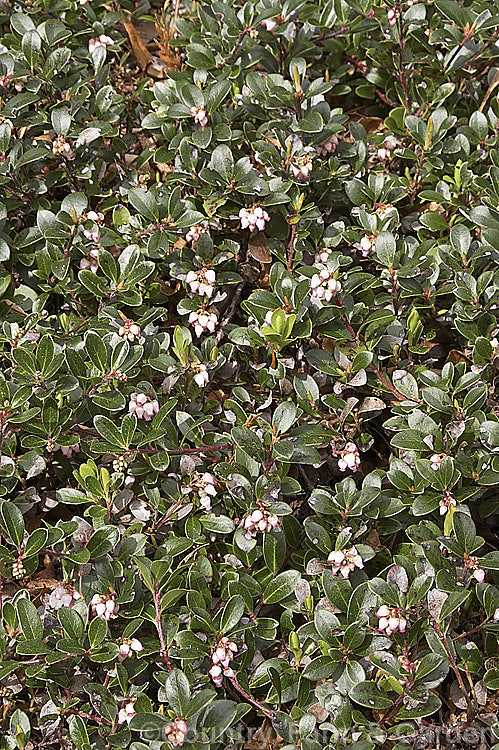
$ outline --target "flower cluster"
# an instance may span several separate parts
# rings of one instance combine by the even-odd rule
[[[190,227],[187,233],[185,238],[186,242],[194,244],[198,241],[200,236],[207,231],[207,222],[200,224],[196,224]]]
[[[471,556],[465,555],[465,563],[468,570],[472,571],[472,577],[479,583],[483,583],[485,579],[485,571],[479,567],[477,558],[475,556]]]
[[[200,310],[191,312],[188,319],[189,323],[193,326],[197,337],[199,338],[205,330],[213,333],[218,323],[218,319],[216,314],[212,312],[208,312],[201,308]]]
[[[17,580],[21,579],[25,576],[26,572],[21,558],[17,559],[12,565],[12,577]]]
[[[98,249],[93,247],[80,261],[79,266],[80,270],[90,269],[95,275],[99,267],[98,258]]]
[[[212,296],[216,282],[216,273],[211,269],[201,269],[197,271],[192,270],[188,272],[186,276],[186,282],[190,289],[191,293],[210,298]]]
[[[208,124],[208,115],[206,110],[204,106],[192,106],[190,109],[190,115],[194,118],[194,122],[204,127]]]
[[[359,452],[357,446],[352,442],[347,442],[344,448],[337,453],[340,457],[338,460],[338,468],[342,471],[349,469],[354,472],[356,472],[361,463]]]
[[[389,636],[398,630],[401,633],[405,633],[407,626],[407,620],[400,613],[400,608],[391,608],[386,605],[382,605],[375,613],[379,620],[377,629]]]
[[[245,518],[243,525],[245,532],[245,538],[250,539],[256,536],[258,532],[269,533],[278,526],[279,520],[277,516],[268,512],[268,511],[262,508],[255,510]]]
[[[118,717],[118,725],[125,724],[125,723],[129,724],[135,715],[134,702],[128,702],[124,707],[119,710]]]
[[[362,558],[355,547],[348,548],[350,549],[332,551],[328,556],[327,561],[333,564],[332,570],[333,576],[340,572],[343,578],[347,579],[349,575],[356,567],[362,569],[364,566]]]
[[[354,244],[354,247],[360,251],[363,257],[368,257],[370,252],[373,247],[373,237],[365,235],[361,238],[359,242]]]
[[[118,334],[119,336],[127,339],[131,342],[133,342],[140,337],[141,329],[133,320],[129,319],[125,319],[123,325],[119,329]]]
[[[313,275],[310,282],[311,294],[311,298],[318,302],[330,302],[337,293],[341,291],[341,284],[338,280],[334,279],[331,273],[327,268],[323,268],[318,273]]]
[[[113,39],[106,35],[103,34],[96,38],[90,38],[88,44],[89,53],[92,53],[96,48],[109,46],[114,44]]]
[[[116,596],[113,594],[105,595],[95,594],[90,601],[90,605],[92,613],[97,616],[104,616],[106,620],[114,619],[117,615],[118,605],[116,601]]]
[[[398,145],[398,141],[392,136],[388,136],[384,141],[382,145],[377,149],[376,155],[380,160],[384,161],[390,158],[392,150]]]
[[[187,493],[193,491],[198,493],[200,504],[207,511],[211,510],[212,499],[217,496],[217,485],[215,477],[210,472],[199,473],[197,472],[192,475],[191,481],[184,491]]]
[[[211,657],[212,666],[209,673],[218,688],[222,685],[223,676],[228,677],[234,677],[234,672],[230,666],[235,654],[238,650],[238,646],[227,637],[222,637],[218,642],[214,648]]]
[[[165,735],[173,747],[182,746],[184,742],[187,732],[187,724],[184,718],[177,717],[165,727]]]
[[[52,151],[54,155],[62,155],[69,159],[72,159],[73,155],[71,146],[61,134],[54,139],[52,146]]]
[[[90,211],[83,217],[84,220],[93,222],[95,224],[91,228],[87,228],[83,230],[84,236],[96,244],[98,244],[101,236],[100,227],[104,220],[104,215],[100,212]]]
[[[271,32],[278,24],[277,20],[276,20],[272,18],[261,20],[260,25],[263,26],[267,31]]]
[[[312,171],[313,167],[311,155],[307,154],[302,156],[294,156],[290,166],[293,176],[297,179],[303,180],[308,179]]]
[[[400,15],[400,10],[397,8],[393,8],[388,10],[387,14],[387,18],[390,26],[395,26]]]
[[[198,363],[194,362],[190,364],[191,370],[195,373],[193,378],[196,384],[201,388],[205,387],[205,386],[209,381],[209,375],[207,366],[203,363]]]
[[[239,217],[241,221],[241,228],[244,229],[248,228],[252,233],[256,229],[263,231],[265,228],[266,224],[270,219],[269,214],[260,206],[253,205],[251,208],[241,208],[239,212]]]
[[[332,153],[336,148],[339,142],[339,141],[336,135],[333,135],[316,145],[316,153],[320,156],[326,156]]]
[[[430,457],[431,468],[436,471],[440,466],[443,460],[446,456],[446,454],[442,453],[439,454],[435,453]]]
[[[326,247],[321,247],[315,255],[315,264],[326,264],[330,257],[332,250]]]
[[[119,660],[122,661],[142,651],[144,648],[140,641],[135,638],[119,638]]]
[[[150,421],[159,410],[159,402],[155,399],[151,399],[146,394],[133,392],[131,395],[128,409],[129,413],[134,413],[138,419],[143,419],[146,421]]]
[[[76,601],[80,599],[80,595],[70,583],[62,583],[53,590],[49,596],[48,605],[51,608],[57,610],[62,607],[69,607]]]
[[[457,503],[455,499],[448,490],[444,490],[441,498],[439,502],[439,511],[440,515],[445,515],[451,507],[456,507]]]

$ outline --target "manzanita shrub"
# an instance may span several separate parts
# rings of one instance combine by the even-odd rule
[[[1,2],[0,215],[0,396],[1,748],[153,749],[263,748],[250,740],[254,729],[268,728],[268,746],[302,750],[431,747],[456,740],[488,749],[499,737],[495,700],[499,686],[498,408],[499,111],[499,17],[485,0],[247,0],[184,2],[171,6],[77,0]],[[135,61],[129,30],[156,19],[171,44],[164,78],[150,78]]]

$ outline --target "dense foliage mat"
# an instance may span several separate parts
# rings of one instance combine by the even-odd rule
[[[179,746],[260,750],[341,748],[490,747],[496,743],[499,680],[498,411],[499,105],[499,15],[483,0],[384,3],[379,0],[191,1],[172,6],[75,0],[2,1],[0,8],[0,315],[0,412],[1,748],[158,749]]]

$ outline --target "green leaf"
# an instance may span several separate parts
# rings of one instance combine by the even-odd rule
[[[393,699],[388,696],[388,694],[381,690],[375,682],[367,681],[361,681],[350,690],[350,698],[356,703],[372,709],[383,710],[391,707],[393,703]]]
[[[295,586],[300,577],[300,573],[294,570],[290,570],[279,574],[269,582],[264,591],[263,599],[265,604],[275,604],[289,597],[294,591]]]
[[[222,515],[217,516],[212,513],[208,513],[200,517],[201,524],[204,528],[209,531],[220,534],[230,534],[234,529],[234,522],[226,516]]]
[[[72,742],[77,750],[90,750],[90,743],[88,734],[85,723],[81,717],[77,716],[73,716],[69,724],[69,735]]]
[[[226,634],[230,632],[239,622],[244,612],[245,608],[243,597],[235,594],[227,602],[222,612],[220,620],[220,629],[221,633]]]
[[[153,222],[157,222],[159,219],[159,211],[157,201],[152,193],[141,188],[137,187],[131,189],[128,193],[128,198],[132,206],[144,217]]]
[[[85,341],[85,347],[91,361],[98,371],[102,373],[108,373],[108,356],[106,347],[101,338],[102,337],[91,331],[87,335]]]
[[[91,503],[92,501],[90,497],[83,492],[79,490],[71,488],[62,488],[56,492],[56,496],[59,502],[66,504],[74,504]]]
[[[92,619],[88,628],[88,636],[91,649],[101,644],[104,640],[107,634],[108,627],[106,619],[101,616],[97,616]]]
[[[171,707],[175,712],[177,716],[185,717],[189,709],[190,697],[190,692],[189,683],[183,672],[178,669],[173,669],[170,673],[165,683],[165,690],[167,699]]]
[[[468,599],[472,592],[468,590],[458,590],[449,594],[442,606],[439,617],[439,621],[443,621],[447,617],[453,613],[457,609]]]
[[[333,674],[338,665],[330,656],[323,655],[312,659],[305,667],[303,671],[303,677],[312,680],[321,680],[326,678]]]
[[[286,553],[286,541],[283,532],[277,529],[270,533],[264,534],[263,543],[263,554],[265,563],[268,569],[273,573],[277,573],[281,567],[284,561]]]
[[[25,528],[24,520],[21,512],[17,506],[10,502],[2,501],[0,504],[0,525],[4,531],[18,549],[21,547],[23,541]]]
[[[120,430],[111,419],[102,415],[98,415],[94,417],[94,425],[99,434],[111,445],[119,448],[125,450],[128,448]]]
[[[393,267],[396,251],[396,244],[394,236],[388,232],[380,232],[376,238],[376,253],[377,257],[382,264],[388,267]]]
[[[286,433],[290,430],[297,418],[297,407],[292,401],[285,401],[277,406],[273,416],[272,424],[275,428],[278,436],[279,435]]]
[[[36,641],[41,641],[43,637],[43,625],[39,615],[35,606],[31,601],[25,598],[22,598],[17,601],[16,608],[23,634],[25,640]]]

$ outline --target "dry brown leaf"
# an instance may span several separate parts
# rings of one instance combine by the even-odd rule
[[[265,718],[263,725],[254,734],[251,740],[245,743],[244,750],[279,750],[284,744],[283,738],[275,732],[269,721]]]
[[[137,30],[130,19],[125,19],[123,24],[129,38],[133,53],[140,68],[144,71],[147,67],[151,59],[151,56]]]
[[[268,247],[267,240],[263,232],[259,232],[255,237],[250,238],[248,245],[248,254],[254,259],[262,263],[271,263],[272,257]]]
[[[373,548],[375,552],[378,552],[382,547],[379,534],[375,528],[371,528],[366,538],[366,543]]]
[[[368,134],[373,134],[380,133],[388,129],[381,118],[377,117],[361,117],[358,121],[365,129]]]
[[[446,363],[451,361],[453,364],[457,364],[460,362],[465,362],[472,365],[472,360],[463,353],[455,349],[451,349],[446,359]]]
[[[172,165],[167,163],[159,162],[155,162],[155,166],[158,171],[160,172],[161,176],[163,179],[169,174],[174,171],[175,171],[175,167]]]
[[[159,51],[159,56],[165,65],[167,71],[180,71],[182,66],[179,54],[171,47],[171,40],[175,29],[171,27],[171,19],[166,19],[164,12],[161,18],[156,24],[156,29],[159,35],[156,41]]]
[[[335,341],[331,338],[326,338],[324,337],[322,341],[322,349],[328,353],[332,355],[333,352],[335,348]]]

